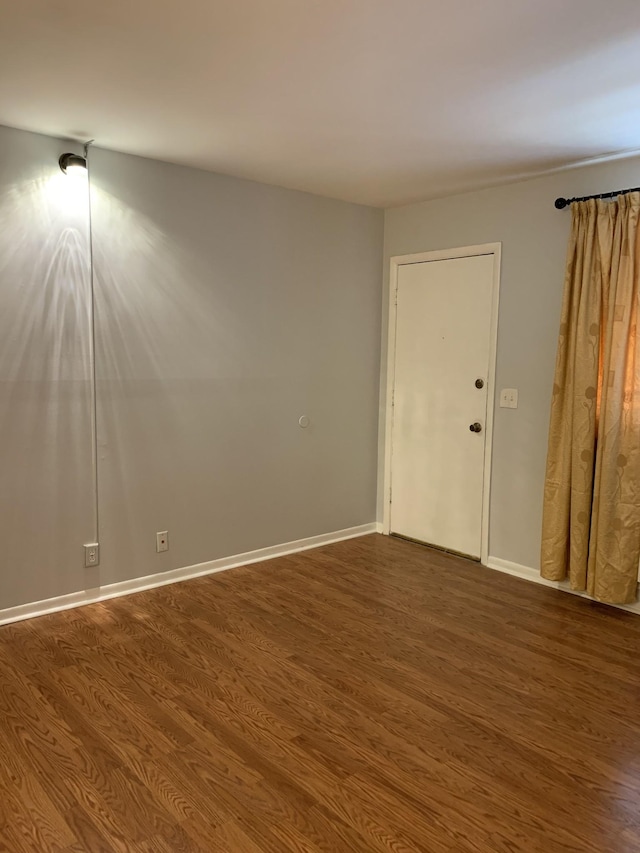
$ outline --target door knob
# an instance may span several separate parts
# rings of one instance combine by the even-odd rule
[[[482,425],[478,422],[474,422],[476,423],[471,424],[469,428],[471,432],[480,433],[482,430]]]
[[[475,387],[478,389],[482,389],[484,386],[484,381],[482,378],[478,378],[475,382]]]

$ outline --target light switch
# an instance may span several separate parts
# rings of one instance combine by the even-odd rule
[[[502,389],[500,396],[500,408],[507,408],[516,409],[518,406],[518,389]]]

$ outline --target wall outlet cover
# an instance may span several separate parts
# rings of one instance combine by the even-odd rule
[[[93,543],[84,545],[84,562],[85,568],[92,568],[98,566],[100,562],[100,547],[98,543]]]
[[[169,548],[168,535],[168,531],[162,531],[156,533],[156,547],[157,553],[167,552]]]

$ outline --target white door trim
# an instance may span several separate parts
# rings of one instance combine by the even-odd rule
[[[387,370],[383,493],[383,520],[382,533],[390,534],[390,504],[393,413],[392,405],[395,375],[397,294],[399,269],[402,265],[486,255],[493,255],[494,260],[491,317],[489,366],[486,422],[482,514],[481,562],[486,565],[489,552],[489,516],[494,413],[498,317],[502,243],[485,244],[392,257],[390,261],[389,310],[387,356]]]

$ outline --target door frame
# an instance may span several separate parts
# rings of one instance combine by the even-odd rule
[[[495,384],[502,243],[498,242],[396,256],[390,258],[390,283],[389,288],[385,422],[383,493],[383,518],[382,533],[390,535],[391,513],[391,490],[393,419],[393,403],[395,376],[397,297],[399,270],[403,265],[489,255],[493,255],[493,274],[489,350],[487,409],[485,429],[485,444],[481,536],[481,564],[487,564],[489,549],[489,520],[494,413],[496,394]]]

